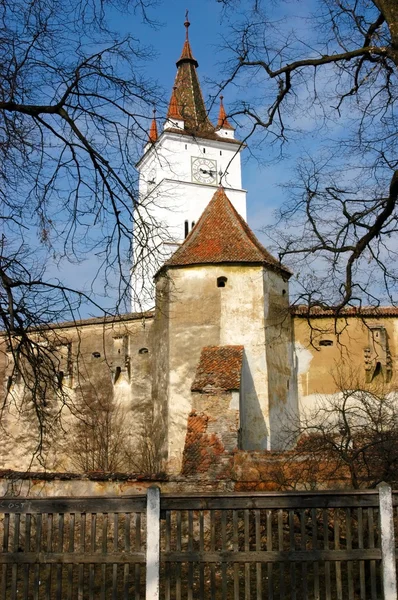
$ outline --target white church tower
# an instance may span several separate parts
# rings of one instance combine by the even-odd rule
[[[234,129],[227,120],[222,95],[217,126],[213,125],[208,117],[197,74],[198,63],[192,53],[188,35],[189,23],[188,18],[185,23],[186,37],[181,55],[177,63],[177,73],[163,130],[159,135],[155,113],[152,123],[147,144],[142,157],[137,164],[139,175],[139,204],[137,208],[141,213],[140,217],[148,223],[147,231],[142,230],[134,236],[132,280],[132,312],[151,310],[154,306],[154,288],[153,277],[159,268],[181,244],[198,220],[214,194],[216,188],[221,185],[226,189],[230,200],[239,214],[246,220],[246,191],[242,189],[240,153],[244,145],[234,137]]]

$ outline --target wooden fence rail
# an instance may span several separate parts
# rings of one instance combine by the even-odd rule
[[[398,492],[392,493],[388,486],[383,485],[376,491],[347,491],[175,495],[161,494],[158,488],[149,488],[146,496],[110,498],[0,498],[0,600],[143,600],[204,600],[346,600],[396,600],[396,554],[395,541],[398,537]]]

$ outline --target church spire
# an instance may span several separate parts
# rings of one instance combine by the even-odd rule
[[[190,24],[187,11],[184,25],[186,30],[185,39],[181,55],[176,64],[177,68],[177,73],[173,90],[169,106],[169,114],[171,110],[178,113],[180,119],[184,121],[184,129],[189,133],[196,135],[214,133],[215,129],[208,117],[199,82],[197,72],[198,63],[193,55],[189,39],[189,28]]]
[[[153,117],[149,133],[149,139],[152,143],[156,142],[158,138],[158,134],[156,118],[156,110],[154,107],[153,112]]]

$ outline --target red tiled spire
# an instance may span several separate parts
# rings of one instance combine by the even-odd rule
[[[215,128],[210,121],[208,117],[197,74],[198,63],[194,57],[190,46],[188,30],[190,25],[187,11],[185,20],[186,36],[181,55],[177,63],[177,73],[172,96],[170,102],[169,111],[173,100],[173,95],[175,96],[179,114],[181,119],[184,120],[184,128],[187,132],[195,135],[202,134],[215,134]]]
[[[178,106],[177,96],[176,95],[176,87],[174,87],[170,101],[168,110],[167,117],[172,119],[172,118],[180,120],[184,120],[180,113]]]
[[[158,133],[156,119],[156,110],[154,107],[153,112],[153,117],[149,133],[149,141],[153,143],[157,141],[158,137]]]
[[[192,266],[198,264],[241,263],[262,264],[273,270],[280,272],[285,276],[290,277],[291,272],[271,255],[259,242],[244,220],[237,212],[226,196],[224,189],[220,187],[214,195],[196,225],[180,247],[165,264],[165,268],[176,266]]]
[[[218,119],[217,126],[218,128],[222,128],[229,129],[233,130],[235,128],[228,122],[223,102],[223,97],[221,94],[220,99],[220,106]]]

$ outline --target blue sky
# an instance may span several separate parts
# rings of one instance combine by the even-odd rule
[[[169,99],[176,72],[176,62],[180,55],[185,35],[184,21],[187,8],[191,25],[189,32],[193,53],[199,64],[198,73],[206,102],[215,91],[214,84],[222,81],[223,73],[223,62],[226,56],[222,50],[223,36],[228,37],[229,27],[244,16],[242,9],[245,5],[245,0],[240,3],[241,11],[233,11],[228,14],[223,13],[221,4],[213,0],[163,0],[156,9],[149,9],[148,16],[157,22],[151,26],[143,22],[138,14],[127,17],[114,11],[110,12],[111,25],[121,33],[130,34],[152,50],[152,57],[145,62],[144,69],[146,75],[157,81],[166,104]],[[256,153],[265,166],[253,158],[248,150],[243,151],[243,187],[248,190],[248,223],[265,245],[269,245],[265,237],[260,231],[261,227],[272,223],[274,211],[283,200],[286,192],[279,186],[291,178],[292,164],[301,150],[297,142],[289,147],[289,158],[271,163],[274,150],[264,143]],[[89,258],[79,265],[62,263],[62,281],[89,292],[96,263],[94,256]],[[310,8],[311,2],[293,2],[287,4],[288,17],[286,21],[286,27],[305,28],[307,23],[303,20]],[[224,102],[227,109],[236,100],[242,100],[243,89],[231,85],[224,93]],[[111,306],[113,298],[101,299],[101,284],[99,280],[95,286],[94,300],[103,305]],[[93,314],[93,309],[82,308],[81,317]],[[213,109],[211,116],[215,119],[218,109],[218,103]],[[277,7],[273,6],[273,17],[278,17]],[[242,137],[237,129],[237,137]],[[160,114],[165,110],[160,107]]]

